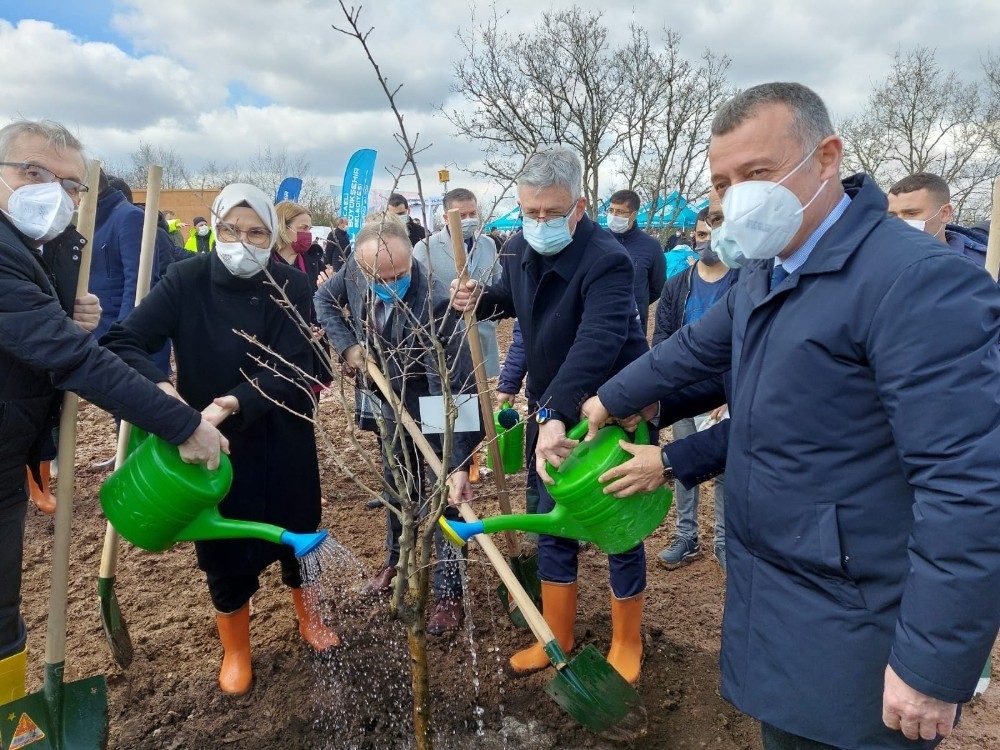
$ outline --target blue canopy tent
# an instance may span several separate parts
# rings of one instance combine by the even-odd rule
[[[669,196],[658,198],[656,207],[652,208],[652,202],[641,209],[636,220],[638,226],[644,229],[648,226],[655,229],[671,226],[678,229],[690,229],[694,227],[700,206],[696,208],[692,206],[674,190]]]
[[[503,232],[515,231],[521,227],[521,220],[520,207],[516,206],[511,211],[500,217],[486,222],[486,231],[488,232],[495,228]]]

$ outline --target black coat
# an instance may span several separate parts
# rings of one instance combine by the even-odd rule
[[[272,523],[295,532],[314,532],[320,519],[320,490],[316,447],[312,424],[269,401],[256,387],[297,413],[312,416],[313,402],[296,384],[297,379],[290,369],[236,333],[240,331],[252,336],[288,362],[308,371],[312,364],[312,350],[307,336],[273,298],[277,294],[262,272],[247,280],[232,276],[214,252],[172,265],[163,279],[125,320],[115,325],[101,342],[151,379],[163,379],[148,358],[170,337],[175,347],[178,392],[199,411],[221,395],[235,395],[241,409],[219,427],[229,439],[234,476],[233,485],[218,509],[226,517]],[[196,543],[200,568],[221,575],[253,575],[288,551],[279,546],[258,540],[227,540]],[[300,271],[272,262],[268,269],[302,316],[308,320],[311,295],[306,278]],[[289,382],[254,361],[256,355],[293,379]]]
[[[629,255],[613,236],[584,215],[578,224],[571,243],[557,255],[546,259],[530,248],[520,231],[505,244],[502,257],[503,273],[500,284],[486,288],[478,312],[483,317],[518,317],[524,342],[528,375],[527,391],[537,396],[539,406],[555,409],[569,426],[577,421],[583,401],[596,393],[599,386],[650,348],[640,327],[633,289],[634,266]]]
[[[622,234],[611,233],[625,248],[632,259],[634,270],[634,293],[639,312],[641,329],[644,333],[647,329],[649,306],[659,298],[666,279],[666,263],[662,247],[658,241],[641,230],[636,224]]]
[[[335,271],[339,271],[343,266],[350,255],[352,250],[348,233],[344,229],[336,228],[329,233],[325,250],[325,261],[327,265],[332,267]]]
[[[84,239],[74,229],[48,244],[49,263],[27,245],[23,236],[0,215],[0,503],[24,501],[24,466],[37,464],[37,450],[57,421],[62,390],[74,391],[91,402],[177,445],[187,439],[200,423],[200,415],[191,408],[163,393],[109,352],[98,346],[94,338],[70,319]]]

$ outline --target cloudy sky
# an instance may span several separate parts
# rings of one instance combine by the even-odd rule
[[[384,169],[400,162],[394,120],[359,44],[331,28],[345,20],[336,0],[80,0],[0,0],[0,99],[5,103],[0,122],[19,116],[56,118],[74,129],[97,158],[119,162],[143,142],[174,149],[195,170],[209,159],[221,163],[241,162],[266,145],[307,159],[315,176],[339,184],[349,155],[359,147],[378,149],[377,188],[392,184]],[[682,35],[682,50],[692,59],[708,46],[731,57],[730,81],[741,87],[768,80],[800,80],[823,95],[835,118],[851,115],[862,106],[872,83],[885,75],[897,47],[934,46],[940,65],[965,77],[979,77],[980,61],[992,41],[994,54],[1000,50],[1000,17],[995,0],[960,0],[916,3],[911,0],[840,0],[834,4],[797,0],[703,0],[697,3],[644,0],[619,4],[582,0],[578,6],[604,11],[614,44],[624,38],[632,21],[644,25],[655,38],[665,25]],[[452,171],[452,187],[463,183],[462,168],[480,159],[478,144],[457,138],[437,109],[460,104],[451,91],[452,67],[459,50],[455,32],[470,25],[474,6],[453,0],[383,1],[363,4],[361,25],[374,27],[369,42],[383,71],[393,84],[403,84],[400,99],[407,125],[429,149],[418,159],[426,181],[436,184],[436,170],[448,164]],[[548,5],[547,0],[495,0],[510,31],[530,30],[543,10],[568,7],[569,2]],[[480,2],[480,16],[490,7]]]

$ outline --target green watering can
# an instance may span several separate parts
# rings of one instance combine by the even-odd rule
[[[592,440],[579,443],[558,469],[548,468],[554,483],[547,488],[556,503],[554,509],[548,513],[489,517],[473,523],[446,520],[443,516],[438,520],[448,540],[460,545],[476,534],[491,533],[513,529],[594,542],[604,553],[617,554],[631,550],[659,526],[671,506],[672,491],[666,487],[624,498],[604,494],[599,478],[606,471],[630,459],[632,455],[620,447],[619,441],[627,439],[625,431],[617,425],[602,427]],[[579,440],[586,435],[588,422],[584,420],[570,430],[566,437]],[[637,428],[635,444],[649,444],[648,425],[644,422]]]
[[[227,456],[222,454],[219,469],[212,471],[201,465],[183,463],[178,448],[157,437],[133,428],[133,449],[123,464],[104,481],[99,492],[103,512],[118,532],[133,545],[152,552],[163,551],[177,542],[214,539],[255,538],[293,547],[297,558],[301,558],[316,549],[327,537],[327,531],[303,534],[294,533],[271,524],[223,518],[216,507],[229,491],[233,477],[232,466]]]
[[[494,421],[497,438],[497,443],[503,466],[504,475],[514,474],[522,471],[524,464],[524,424],[517,410],[508,406],[501,409],[494,414]],[[492,456],[488,451],[487,456],[487,464],[490,469],[494,469]]]

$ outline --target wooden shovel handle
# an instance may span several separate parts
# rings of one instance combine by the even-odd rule
[[[78,395],[67,390],[64,395],[60,419],[58,448],[59,478],[56,492],[57,502],[52,550],[52,575],[45,647],[45,663],[51,665],[61,664],[65,659],[66,615],[75,477],[75,454],[77,427]],[[87,184],[90,189],[83,194],[79,208],[77,229],[86,240],[81,252],[80,272],[77,287],[77,297],[87,293],[89,286],[90,266],[101,163],[92,159],[87,166]]]
[[[472,357],[480,407],[483,418],[488,450],[493,464],[494,478],[501,512],[506,515],[512,515],[512,510],[493,417],[493,404],[485,373],[484,357],[481,342],[478,336],[478,325],[474,310],[470,310],[464,313],[468,335],[467,339]],[[451,237],[456,271],[460,286],[469,280],[467,257],[462,233],[460,211],[456,209],[451,209],[446,213]],[[520,552],[520,545],[516,532],[506,530],[505,537],[511,557],[516,557]]]
[[[135,297],[135,306],[139,305],[150,289],[153,264],[156,256],[156,237],[158,225],[158,208],[162,177],[162,167],[158,165],[150,165],[148,169],[146,198]],[[106,531],[99,571],[100,578],[112,578],[116,574],[120,542],[119,536],[109,520],[106,526]],[[115,469],[119,468],[125,459],[131,432],[131,424],[122,421],[119,428],[115,461]]]
[[[987,249],[986,268],[996,282],[1000,271],[1000,229],[997,224],[1000,220],[1000,176],[994,181],[990,231]]]
[[[506,559],[487,534],[480,534],[473,537],[486,554],[518,606],[532,632],[543,645],[555,641],[555,636],[530,597],[509,566]],[[369,376],[392,406],[400,421],[432,470],[439,476],[444,476],[442,462],[421,431],[419,426],[405,409],[385,377],[374,363],[369,361],[367,370]],[[472,523],[480,520],[467,502],[459,506],[460,513],[465,521]]]

